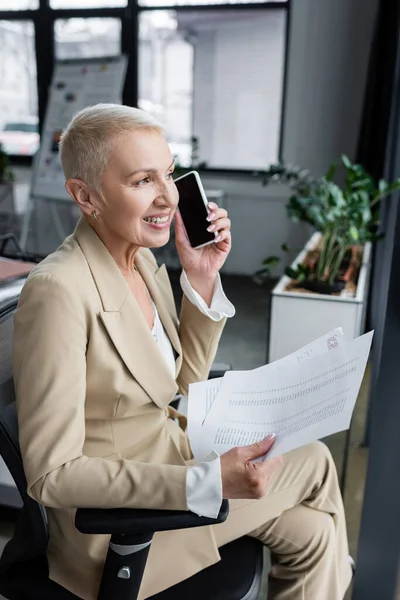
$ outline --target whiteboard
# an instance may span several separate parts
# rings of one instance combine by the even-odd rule
[[[121,103],[123,86],[125,78],[127,60],[125,56],[119,56],[110,58],[67,60],[56,62],[41,137],[41,142],[38,154],[35,158],[35,167],[32,180],[32,196],[40,198],[48,198],[56,200],[66,200],[70,198],[64,187],[65,181],[59,157],[58,144],[62,130],[67,126],[73,116],[84,107],[102,102]]]

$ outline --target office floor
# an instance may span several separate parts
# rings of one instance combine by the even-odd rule
[[[270,286],[261,287],[253,282],[248,277],[232,276],[223,276],[223,283],[226,294],[236,307],[236,316],[227,323],[219,348],[216,361],[231,364],[234,369],[252,369],[266,362],[269,295]],[[351,446],[344,497],[346,511],[351,555],[356,558],[358,533],[359,529],[368,451],[360,445],[363,438],[367,405],[369,381],[369,371],[368,369],[361,389],[352,424]],[[340,433],[325,440],[333,455],[340,476],[342,469],[345,434]],[[7,540],[12,534],[13,526],[11,522],[0,519],[0,553]],[[180,294],[177,274],[172,273],[173,286],[178,298]],[[260,599],[266,600],[267,568]],[[24,189],[19,203],[25,204]],[[345,600],[351,600],[350,590]]]

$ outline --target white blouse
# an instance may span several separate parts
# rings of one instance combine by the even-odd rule
[[[201,516],[217,518],[222,501],[222,486],[220,460],[219,455],[213,451],[205,461],[190,467],[187,473],[186,484],[187,502],[189,510]],[[204,314],[213,320],[218,321],[226,317],[232,317],[235,313],[235,309],[226,296],[223,290],[219,274],[216,281],[212,302],[209,308],[203,299],[191,286],[184,270],[181,275],[180,282],[183,291],[187,298]],[[175,358],[173,348],[159,317],[155,304],[152,301],[154,312],[154,322],[152,334],[171,372],[175,377]]]

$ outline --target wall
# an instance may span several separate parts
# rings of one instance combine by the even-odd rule
[[[362,112],[363,101],[373,28],[378,2],[374,0],[293,0],[290,38],[288,81],[283,143],[285,160],[307,166],[317,175],[322,174],[333,159],[344,152],[354,158]]]
[[[287,261],[295,258],[311,231],[303,225],[296,225],[287,219],[285,205],[287,198],[286,190],[281,186],[263,187],[259,180],[233,178],[229,180],[224,178],[222,186],[220,177],[201,176],[206,190],[223,188],[226,193],[222,206],[227,209],[232,222],[232,232],[233,240],[232,249],[224,268],[225,273],[244,274],[251,274],[260,268],[262,260],[267,256],[277,255],[285,258],[274,270],[274,275],[280,274]],[[282,243],[288,243],[290,250],[288,256],[281,251]]]

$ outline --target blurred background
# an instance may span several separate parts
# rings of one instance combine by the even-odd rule
[[[56,94],[57,74],[70,67],[110,69],[123,57],[123,68],[115,90],[104,90],[106,102],[113,92],[118,101],[148,111],[164,125],[179,175],[193,168],[198,170],[209,198],[227,209],[232,222],[233,247],[222,273],[225,290],[238,312],[226,327],[216,359],[237,369],[252,369],[287,354],[336,326],[343,326],[349,339],[374,328],[374,344],[350,430],[326,439],[336,461],[346,506],[351,552],[358,561],[355,582],[347,597],[359,600],[400,598],[397,585],[400,554],[400,535],[396,508],[400,500],[397,477],[400,460],[398,428],[400,424],[398,359],[400,331],[398,179],[400,175],[400,44],[400,2],[393,0],[277,0],[268,2],[229,0],[0,0],[0,235],[13,234],[21,253],[40,258],[55,250],[76,225],[79,214],[65,194],[49,193],[39,184],[60,176],[57,156],[49,156],[48,137],[52,136],[53,154],[57,152],[57,131],[67,125],[50,111]],[[317,283],[332,287],[315,289],[312,253],[317,252],[333,218],[347,223],[345,233],[334,242],[345,249],[337,272]],[[0,471],[0,550],[12,533],[18,506],[4,465]],[[170,243],[156,252],[157,260],[167,265],[179,305],[179,264],[172,237]],[[327,171],[333,162],[339,166],[331,196],[326,200]],[[74,110],[74,91],[68,100]],[[98,100],[103,100],[98,83]],[[349,177],[357,186],[348,186]],[[381,193],[378,205],[373,199]]]

